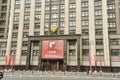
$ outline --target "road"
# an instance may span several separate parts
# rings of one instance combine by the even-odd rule
[[[85,76],[74,76],[76,75],[70,76],[66,76],[62,75],[64,76],[50,75],[46,75],[48,76],[42,75],[5,75],[3,79],[1,80],[120,80],[120,78],[106,77],[99,77]]]

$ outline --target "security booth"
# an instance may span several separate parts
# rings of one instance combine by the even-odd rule
[[[0,79],[4,78],[3,77],[3,72],[0,72]]]
[[[42,36],[29,36],[28,47],[27,63],[26,67],[29,69],[33,69],[37,68],[41,70],[58,70],[56,71],[61,70],[59,71],[68,70],[75,70],[73,71],[77,70],[80,71],[80,52],[81,54],[80,49],[81,46],[80,41],[80,36],[82,35],[78,34],[74,34],[76,35],[54,35],[50,36],[52,35]]]

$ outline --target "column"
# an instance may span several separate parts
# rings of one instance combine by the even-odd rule
[[[107,22],[108,24],[107,17],[107,0],[102,0],[102,13],[103,17],[102,15],[103,23],[103,36],[104,50],[104,62],[105,66],[110,66],[110,60],[109,53],[110,55],[109,50],[109,45],[108,32],[108,27]]]
[[[34,27],[35,15],[35,0],[31,0],[31,6],[30,19],[30,23],[29,32],[29,36],[33,36],[34,34]]]
[[[11,12],[10,16],[9,29],[7,42],[6,55],[10,55],[11,47],[12,35],[13,27],[13,23],[14,19],[13,21],[14,15],[14,8],[15,0],[11,0],[11,7],[10,14]]]
[[[76,34],[81,34],[81,0],[76,0]]]
[[[45,13],[45,0],[41,0],[41,17],[40,30],[40,35],[44,35],[44,25]]]
[[[91,66],[95,65],[94,56],[96,54],[96,50],[94,49],[96,49],[95,44],[95,27],[94,22],[95,24],[94,18],[95,20],[94,15],[94,0],[89,0],[89,4],[88,2],[89,6],[89,52],[91,59],[90,57],[91,63],[90,61],[91,65]]]
[[[65,0],[65,24],[64,28],[65,28],[64,34],[69,34],[69,0]]]
[[[19,24],[18,34],[17,45],[16,58],[16,65],[20,65],[21,59],[21,53],[22,41],[23,37],[22,39],[23,35],[23,31],[24,17],[24,13],[25,1],[21,1],[20,10]]]

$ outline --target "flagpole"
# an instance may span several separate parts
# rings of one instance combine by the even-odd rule
[[[13,71],[14,61],[14,52],[12,52],[12,73],[13,75]]]

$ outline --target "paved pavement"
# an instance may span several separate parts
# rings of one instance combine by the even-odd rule
[[[118,73],[112,74],[114,73],[101,73],[101,74],[97,72],[98,73],[94,73],[94,71],[91,75],[90,73],[88,76],[86,72],[66,72],[56,71],[58,72],[50,71],[43,71],[45,72],[39,71],[14,71],[13,73],[8,71],[9,72],[4,72],[4,78],[1,80],[120,80],[120,74]]]

